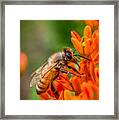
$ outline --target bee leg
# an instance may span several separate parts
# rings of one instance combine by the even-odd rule
[[[65,65],[70,69],[71,69],[77,73],[81,75],[84,75],[82,74],[77,71],[78,70],[68,65]]]
[[[51,89],[54,94],[57,100],[59,98],[59,94],[58,93],[54,87],[53,82],[51,82]]]
[[[63,69],[61,69],[60,72],[68,74],[74,76],[81,77],[71,72],[67,71]]]
[[[68,74],[74,76],[81,77],[76,75],[75,74],[70,72],[63,69],[61,69],[60,72]],[[74,90],[72,91],[77,93],[77,91],[75,91],[71,81],[69,81],[70,84],[73,89]]]
[[[73,54],[76,52],[76,49],[74,49]]]

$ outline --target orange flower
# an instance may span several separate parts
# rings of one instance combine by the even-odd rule
[[[65,90],[64,93],[64,100],[72,100],[72,96],[69,90]]]
[[[40,94],[40,99],[44,99],[42,100],[46,99],[45,100],[51,99],[52,100],[56,100],[56,99],[60,100],[64,99],[64,90],[67,90],[72,91],[73,90],[71,85],[70,84],[68,77],[66,74],[63,74],[59,75],[59,77],[57,78],[58,79],[53,81],[53,85],[59,96],[58,99],[55,95],[55,93],[53,93],[53,92],[50,87],[50,85],[46,92]]]
[[[60,95],[58,99],[59,100],[64,100],[64,91],[61,91]]]
[[[90,26],[93,31],[99,28],[99,20],[85,20],[85,23]]]
[[[83,31],[84,36],[83,36],[86,40],[88,37],[88,39],[92,37],[92,34],[91,27],[87,25],[84,29],[84,33]]]
[[[80,74],[79,74],[74,71],[70,69],[68,69],[68,71],[77,75],[78,76],[72,76],[69,78],[67,74],[63,73],[60,73],[59,77],[53,82],[54,87],[57,92],[59,96],[57,98],[55,95],[51,90],[50,86],[48,89],[48,90],[40,95],[40,98],[48,100],[48,99],[55,100],[98,100],[99,98],[99,40],[98,21],[86,21],[88,25],[85,27],[83,33],[83,37],[80,37],[80,36],[77,32],[73,31],[71,31],[71,41],[75,48],[79,53],[80,57],[81,57],[79,65],[81,67],[77,68],[77,69]],[[73,64],[75,63],[69,63],[68,65],[74,68],[77,67]]]
[[[94,92],[92,88],[92,84],[88,82],[84,82],[81,86],[81,90],[86,93],[86,94],[88,98],[88,99],[93,100],[94,98]]]
[[[22,75],[25,71],[27,67],[28,63],[28,59],[26,54],[22,52],[20,52],[20,74]]]
[[[78,89],[81,88],[81,92],[77,98],[82,99],[99,99],[99,69],[96,67],[99,63],[99,35],[98,30],[95,30],[92,34],[91,26],[87,25],[84,29],[83,35],[84,34],[82,38],[74,31],[71,31],[71,40],[75,48],[79,53],[79,55],[84,56],[81,60],[79,65],[80,67],[79,71],[80,73],[85,75],[85,77],[81,78],[81,81],[82,81],[78,87]],[[73,82],[74,87],[75,86],[75,82]],[[84,58],[84,57],[88,58],[88,60]],[[77,79],[73,80],[71,81],[77,81],[75,80]],[[80,78],[78,78],[79,79],[80,81]],[[77,89],[76,86],[75,88]]]
[[[73,36],[75,36],[75,34],[77,34],[76,32],[73,31],[71,31],[71,36],[72,36],[71,40],[74,46],[77,51],[80,52],[80,54],[83,54],[83,46],[82,46],[82,42],[80,41],[81,40]],[[74,33],[75,33],[75,34]]]
[[[72,88],[70,84],[68,76],[65,76],[65,77],[62,75],[61,75],[57,78],[57,82],[58,82],[62,85],[64,89],[72,90]]]
[[[93,49],[96,49],[97,48],[98,50],[99,46],[99,31],[97,30],[95,30],[92,35],[93,47]]]
[[[82,81],[82,80],[77,77],[78,76],[73,76],[71,79],[71,84],[72,82],[73,89],[77,94],[80,93],[80,88],[81,90],[80,85]]]
[[[95,72],[95,76],[96,84],[99,85],[99,68],[97,67],[95,67],[94,74]]]

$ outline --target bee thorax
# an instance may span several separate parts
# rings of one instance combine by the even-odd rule
[[[54,53],[48,60],[49,64],[52,63],[50,64],[55,63],[59,61],[62,61],[63,59],[63,54],[65,53],[61,52],[56,52],[58,53]]]

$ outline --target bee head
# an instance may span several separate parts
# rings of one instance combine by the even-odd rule
[[[78,67],[80,67],[78,63],[78,61],[76,57],[75,58],[74,53],[71,48],[68,47],[64,49],[64,53],[65,53],[64,59],[65,61],[74,63],[78,65]]]
[[[71,48],[68,47],[64,49],[65,57],[64,59],[68,61],[72,60],[73,56],[73,52]]]

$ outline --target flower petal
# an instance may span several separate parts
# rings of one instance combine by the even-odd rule
[[[82,100],[88,100],[89,99],[86,92],[82,92],[81,94],[80,92],[79,99]]]
[[[79,40],[75,38],[71,38],[71,41],[77,51],[81,54],[83,54],[83,50],[82,43],[78,41]]]
[[[94,30],[98,29],[99,25],[99,20],[94,20],[92,21],[93,23],[93,28]]]
[[[74,91],[77,91],[75,92],[80,93],[81,89],[80,86],[81,82],[80,78],[79,78],[75,76],[74,75],[71,79],[71,80],[73,87]]]
[[[87,38],[85,39],[90,38],[92,37],[92,33],[91,28],[88,24],[84,29],[84,33],[82,34],[84,34],[84,38]]]
[[[43,100],[48,100],[49,99],[48,94],[44,93],[41,93],[40,95],[40,99]]]
[[[64,93],[64,100],[72,100],[72,98],[71,94],[69,90],[65,90]]]
[[[95,72],[95,76],[96,84],[99,85],[99,68],[95,67],[95,71],[93,72]]]
[[[86,24],[90,26],[92,28],[93,28],[93,24],[92,20],[85,20]]]
[[[84,44],[85,48],[84,46],[85,55],[87,55],[87,56],[92,52],[93,48],[92,44],[93,46],[92,42],[93,42],[91,38],[86,39],[84,40]]]
[[[94,97],[94,92],[91,86],[88,82],[84,82],[81,87],[83,88],[81,88],[83,92],[85,92],[87,95],[88,99],[92,100]]]
[[[99,100],[99,87],[98,86],[94,84],[92,87],[94,91],[94,98],[95,100]]]
[[[97,30],[96,29],[93,33],[92,37],[93,45],[93,49],[99,48],[99,31]]]
[[[70,84],[70,81],[68,80],[69,81],[65,80],[63,77],[57,80],[57,82],[58,82],[62,85],[64,89],[72,90],[72,88]]]
[[[93,31],[97,29],[98,29],[99,25],[99,20],[85,20],[86,24],[90,26]]]
[[[99,50],[97,49],[95,49],[90,56],[91,60],[96,64],[100,63],[99,62]]]
[[[75,31],[71,31],[71,37],[79,40],[80,42],[81,40],[80,35],[76,32]]]
[[[59,92],[63,90],[63,86],[58,82],[57,81],[56,79],[53,83],[54,86],[57,91]]]
[[[59,100],[63,100],[64,98],[64,91],[62,91],[61,90],[60,95],[58,99]]]
[[[89,67],[91,78],[93,81],[94,82],[95,82],[95,78],[94,69],[94,64],[91,60],[89,66]]]

